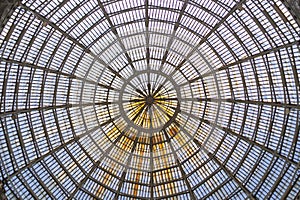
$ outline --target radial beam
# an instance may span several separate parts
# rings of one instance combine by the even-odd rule
[[[48,68],[39,66],[34,64],[28,63],[6,58],[0,58],[0,62],[3,61],[7,63],[11,63],[19,65],[23,67],[26,67],[41,70],[48,73],[52,73],[57,75],[61,75],[71,79],[74,79],[89,83],[89,84],[93,84],[93,85],[102,87],[106,89],[110,89],[112,90],[119,91],[119,89],[114,88],[108,85],[102,84],[97,82],[93,80],[90,80],[85,78],[79,77],[75,75],[66,73],[61,71]]]
[[[45,67],[44,67],[27,62],[23,61],[20,61],[8,58],[1,57],[0,60],[1,63],[2,61],[7,63],[19,65],[19,66],[31,68],[44,71],[44,72],[51,73],[58,75],[62,75],[71,78],[76,77],[75,75],[66,73],[61,71]]]
[[[168,42],[167,47],[164,54],[161,62],[160,70],[161,72],[162,68],[166,61],[167,57],[169,53],[169,51],[173,43],[175,36],[176,33],[178,28],[179,28],[180,22],[185,12],[185,8],[186,9],[188,4],[188,0],[185,0],[183,5],[181,9],[178,17],[171,35],[169,35],[170,38]]]
[[[25,9],[25,10],[30,12],[40,20],[46,23],[44,24],[50,26],[54,29],[59,32],[74,43],[84,50],[84,51],[89,52],[90,52],[90,50],[86,48],[83,44],[80,43],[74,38],[70,35],[64,31],[58,26],[54,23],[52,22],[48,19],[43,16],[35,10],[32,9],[24,4],[20,4],[21,8]]]
[[[237,183],[238,186],[246,193],[248,197],[252,200],[256,199],[253,195],[236,177],[224,164],[219,161],[215,155],[211,153],[205,148],[203,146],[198,140],[194,139],[193,140],[197,145],[200,148],[207,154],[209,158],[215,162],[232,180]]]
[[[235,104],[247,104],[256,105],[263,106],[261,105],[268,106],[279,107],[284,108],[295,109],[300,110],[300,105],[296,104],[279,102],[265,101],[246,100],[240,99],[236,99],[228,98],[224,99],[210,98],[187,98],[185,99],[181,99],[181,101],[185,101],[202,102],[216,102],[214,103],[223,102],[227,102]]]
[[[64,188],[61,181],[58,180],[58,179],[52,172],[49,168],[49,166],[43,162],[40,163],[41,165],[45,170],[45,172],[49,174],[50,176],[54,181],[56,185],[62,189],[61,191],[62,191],[65,196],[69,196],[67,195],[69,194],[67,190],[65,189]]]
[[[25,166],[16,171],[12,174],[6,177],[3,181],[5,183],[9,181],[12,177],[16,176],[22,172],[23,171],[30,168],[35,164],[41,161],[47,157],[54,154],[56,152],[66,147],[74,142],[80,141],[79,140],[79,139],[97,130],[100,126],[97,126],[90,130],[89,130],[83,134],[80,135],[57,147],[45,154],[40,157],[39,157],[34,160],[33,160]],[[122,132],[113,143],[107,150],[106,152],[103,152],[103,154],[100,160],[106,156],[107,156],[108,152],[110,152],[112,148],[121,138],[124,134],[124,132]],[[81,146],[80,148],[82,148]],[[97,164],[96,166],[98,166]]]
[[[153,146],[153,134],[151,131],[150,140],[150,148],[149,146],[150,150],[150,200],[153,200],[154,198],[154,169],[153,148],[154,144]]]
[[[202,76],[200,76],[188,81],[187,83],[180,85],[182,86],[195,82],[204,78],[212,75],[218,72],[229,68],[233,66],[235,66],[262,56],[264,56],[270,53],[279,51],[282,49],[291,47],[295,45],[300,45],[300,40],[296,41],[290,42],[289,43],[272,48],[271,49],[267,49],[259,53],[255,54],[252,55],[245,58],[240,59],[236,61],[220,67],[216,69],[201,75]]]
[[[135,139],[134,143],[132,147],[131,152],[128,158],[127,159],[124,171],[123,172],[120,180],[118,184],[118,188],[114,198],[116,200],[118,199],[123,185],[125,181],[126,174],[128,170],[130,164],[133,157],[133,154],[137,146],[138,141],[140,133],[140,131]]]
[[[20,109],[13,110],[2,112],[0,112],[0,118],[3,118],[8,116],[9,114],[14,119],[16,119],[18,114],[28,113],[36,111],[43,111],[59,109],[66,108],[78,107],[82,107],[98,105],[102,105],[115,104],[119,102],[97,102],[95,103],[90,103],[72,104],[67,104],[55,105],[40,107],[36,107]]]
[[[145,0],[145,24],[146,30],[145,34],[146,38],[145,37],[146,41],[146,53],[147,67],[148,71],[150,67],[150,65],[149,65],[150,63],[150,50],[149,46],[150,42],[149,43],[150,38],[149,33],[149,23],[150,19],[149,14],[149,0]],[[149,80],[148,81],[149,83]]]
[[[189,134],[187,134],[188,137],[193,140],[194,143],[207,154],[209,158],[215,162],[230,178],[236,182],[239,186],[247,195],[251,200],[256,199],[250,191],[240,182],[228,168],[215,157],[215,155],[214,155],[207,150],[198,140],[194,138]],[[185,133],[189,133],[183,128],[182,128]]]
[[[135,72],[135,70],[132,59],[131,58],[127,52],[126,48],[124,44],[117,31],[116,27],[113,23],[111,19],[104,6],[100,0],[98,0],[98,4],[100,7],[104,15],[104,16],[108,22],[112,31],[116,37],[122,50],[124,53],[127,60],[129,64],[132,68]]]
[[[294,180],[292,181],[291,181],[289,185],[285,191],[286,192],[282,195],[282,199],[288,199],[289,196],[293,188],[297,188],[296,184],[297,185],[299,183],[300,179],[300,174],[297,175],[297,173],[295,173],[291,180]],[[300,191],[299,191],[297,196],[299,196],[300,198]],[[299,197],[298,199],[300,199]]]
[[[123,52],[124,53],[129,65],[130,65],[134,73],[136,70],[133,64],[133,61],[128,53],[126,48],[116,28],[116,27],[112,21],[102,2],[99,0],[97,0],[98,4],[102,11],[106,20],[107,20],[110,26],[111,31],[113,32]],[[127,81],[124,78],[120,77],[119,77],[120,78],[125,82]],[[137,77],[140,81],[142,84],[142,79],[141,81],[140,77]],[[133,87],[135,86],[130,83],[127,83]]]
[[[299,163],[293,160],[292,160],[285,156],[279,153],[275,150],[269,148],[265,146],[242,135],[236,133],[230,129],[225,127],[223,127],[219,125],[214,124],[214,126],[215,126],[240,139],[245,141],[250,144],[256,146],[265,151],[273,155],[274,156],[284,160],[288,163],[292,164],[293,165],[298,169],[300,168]]]
[[[282,49],[291,47],[295,45],[300,45],[300,40],[296,41],[290,42],[286,44],[280,45],[278,46],[273,48],[267,49],[258,53],[247,57],[228,64],[224,66],[220,67],[213,71],[203,74],[201,78],[203,78],[222,70],[227,69],[230,67],[235,66],[253,59],[269,54],[275,52],[279,51]]]
[[[25,186],[26,190],[31,194],[26,197],[30,196],[29,199],[33,198],[34,199],[36,200],[39,199],[36,193],[26,180],[24,176],[23,175],[22,173],[19,177],[16,177],[19,179],[19,183],[21,183]],[[17,192],[19,195],[21,191],[18,190],[20,188],[18,188],[17,187],[17,191],[13,191],[16,192]]]
[[[37,170],[33,169],[30,169],[29,171],[41,186],[43,189],[48,195],[51,199],[55,199],[55,198],[52,191],[50,189],[43,181],[38,175],[38,174]]]
[[[165,129],[163,129],[164,134],[167,139],[169,145],[171,149],[173,155],[176,161],[177,165],[179,168],[182,176],[185,182],[189,192],[190,196],[190,197],[192,200],[196,200],[197,199],[195,193],[194,195],[194,191],[193,191],[188,179],[187,178],[186,174],[178,157],[176,151],[175,151],[168,134],[167,133]]]
[[[274,156],[284,160],[289,163],[293,165],[298,169],[300,168],[300,163],[296,162],[297,161],[292,160],[285,156],[279,153],[275,150],[269,148],[257,142],[252,140],[247,137],[240,134],[236,133],[232,130],[226,127],[221,126],[210,121],[202,118],[200,118],[192,114],[181,111],[181,113],[190,117],[196,119],[213,127],[215,127],[228,133],[231,135],[236,137],[246,142],[251,145],[258,147],[263,150],[273,155]]]
[[[23,171],[31,167],[35,164],[41,161],[47,157],[54,154],[56,152],[57,152],[62,149],[75,142],[79,141],[79,139],[99,129],[100,127],[101,126],[97,126],[93,128],[80,135],[76,136],[72,139],[64,143],[59,146],[58,146],[45,154],[31,161],[24,166],[20,168],[13,173],[7,176],[4,180],[4,182],[6,182],[10,180],[13,177],[19,174]]]
[[[86,182],[91,175],[95,170],[99,164],[99,161],[95,162],[97,163],[94,163],[91,169],[85,177],[80,182],[77,186],[75,190],[71,193],[68,199],[70,200],[74,198],[75,195],[78,191]]]
[[[45,111],[55,109],[65,108],[69,108],[73,106],[70,104],[63,104],[61,105],[54,105],[42,107],[38,107],[28,108],[12,110],[3,112],[0,113],[0,118],[7,117],[5,116],[12,115],[10,116],[14,119],[16,119],[18,114],[27,113],[27,112],[40,111]]]
[[[81,180],[79,184],[77,186],[73,193],[70,195],[68,199],[71,200],[76,194],[84,185],[90,177],[92,174],[100,164],[103,159],[109,154],[118,141],[120,141],[120,140],[125,133],[126,132],[121,132],[115,140],[107,149],[100,158],[97,162],[95,162],[92,168],[89,172],[85,177],[85,178]],[[106,172],[108,173],[107,170]]]
[[[88,48],[84,45],[82,44],[70,35],[64,31],[58,26],[54,23],[52,22],[48,19],[43,16],[39,13],[23,4],[21,4],[21,7],[27,11],[31,12],[33,14],[39,19],[44,22],[48,25],[52,27],[52,28],[60,33],[70,40],[75,44],[81,48],[87,53],[91,55],[96,61],[103,65],[108,69],[116,76],[123,80],[123,81],[127,81],[123,78],[121,74],[110,67],[105,61],[100,58],[95,54]]]
[[[171,74],[173,75],[176,71],[180,69],[184,64],[192,56],[195,51],[197,51],[200,46],[207,41],[208,38],[224,23],[227,19],[230,16],[238,9],[242,6],[241,5],[245,3],[247,1],[245,0],[240,0],[223,18],[211,29],[209,33],[204,36],[199,42],[187,55],[185,59],[181,62],[179,64]]]

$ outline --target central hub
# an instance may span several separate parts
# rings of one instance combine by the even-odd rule
[[[152,106],[152,105],[154,102],[154,98],[150,95],[145,98],[146,102],[146,103],[148,106]]]
[[[178,112],[180,95],[176,82],[170,77],[162,72],[149,70],[151,71],[141,71],[137,72],[127,79],[126,83],[122,87],[119,96],[119,106],[122,118],[127,125],[127,129],[135,130],[140,134],[159,132],[164,128],[168,127],[172,123],[174,122]]]

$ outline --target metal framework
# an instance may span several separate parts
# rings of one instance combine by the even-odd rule
[[[204,199],[293,199],[300,196],[300,80],[300,5],[291,0],[225,0],[221,1],[209,0],[75,0],[49,1],[39,0],[7,1],[0,2],[1,19],[0,24],[0,83],[1,87],[0,112],[0,199]]]

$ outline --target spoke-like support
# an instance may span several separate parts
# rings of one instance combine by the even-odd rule
[[[269,49],[263,51],[259,53],[249,56],[245,58],[239,59],[239,60],[228,64],[224,66],[218,68],[193,79],[188,81],[187,83],[180,85],[183,86],[189,84],[190,84],[199,80],[217,73],[217,72],[228,69],[229,68],[234,66],[238,66],[238,65],[254,59],[257,58],[267,55],[271,53],[279,51],[283,49],[289,48],[293,46],[298,45],[300,44],[300,41],[295,41],[282,45]]]
[[[240,0],[223,18],[211,29],[209,33],[204,36],[201,40],[187,55],[183,61],[179,63],[179,64],[171,74],[172,77],[175,73],[177,71],[185,64],[194,53],[194,52],[198,50],[201,45],[206,42],[209,37],[227,20],[230,16],[246,2],[246,0]]]
[[[82,138],[99,129],[102,126],[97,126],[93,128],[80,135],[76,136],[72,139],[54,148],[47,153],[35,159],[28,163],[24,166],[20,168],[13,173],[7,176],[4,180],[4,181],[8,181],[13,177],[19,174],[23,171],[30,168],[35,164],[45,159],[45,158],[54,154],[60,150],[76,142],[77,142]],[[122,132],[116,140],[117,141],[120,139],[123,134]],[[101,152],[104,153],[105,155],[105,152]]]
[[[103,65],[108,69],[116,76],[118,77],[125,82],[126,82],[126,79],[123,78],[120,73],[115,70],[104,61],[95,54],[88,48],[82,44],[66,32],[64,31],[58,26],[57,25],[34,10],[28,7],[24,4],[21,4],[21,7],[26,10],[32,13],[39,19],[45,23],[47,25],[51,26],[52,28],[60,33],[70,40],[75,44],[85,51],[85,52],[89,54],[98,62]]]
[[[165,63],[167,59],[170,49],[172,45],[178,28],[179,28],[180,22],[185,12],[185,10],[188,4],[188,0],[185,0],[183,5],[181,9],[178,17],[171,35],[169,36],[170,38],[167,45],[165,52],[162,59],[161,64],[159,71],[161,71],[163,66]]]
[[[197,144],[197,146],[200,148],[207,154],[209,158],[215,162],[232,180],[244,191],[251,200],[255,200],[256,199],[253,195],[239,180],[226,166],[221,163],[215,155],[211,153],[205,148],[195,139],[192,140]]]
[[[120,194],[120,192],[125,181],[126,174],[130,165],[133,155],[133,154],[136,149],[139,137],[139,133],[136,138],[132,147],[131,152],[126,162],[126,166],[122,174],[120,181],[118,185],[118,188],[114,198],[116,200],[118,200],[118,198]]]
[[[81,180],[74,191],[72,192],[74,193],[71,193],[68,199],[71,200],[72,200],[80,188],[84,187],[83,186],[89,178],[94,171],[95,171],[99,164],[99,161],[95,162],[97,163],[94,163],[91,169],[88,173],[84,178],[84,179]]]
[[[226,127],[224,127],[214,123],[215,122],[209,122],[211,121],[201,118],[200,118],[192,114],[187,113],[183,111],[182,110],[182,114],[183,114],[198,120],[211,126],[217,128],[226,132],[233,136],[246,142],[251,145],[258,147],[263,150],[273,155],[274,156],[279,158],[293,165],[298,169],[300,168],[300,164],[297,162],[281,154],[275,150],[269,148],[257,142],[252,140],[247,137],[240,134],[236,133],[232,130]]]
[[[131,58],[127,52],[126,48],[124,44],[117,31],[116,27],[113,23],[103,4],[100,0],[98,0],[98,4],[100,7],[104,15],[104,16],[108,22],[112,31],[116,37],[121,48],[126,57],[127,61],[132,68],[134,72],[135,70],[132,59]]]
[[[194,191],[193,191],[189,181],[187,178],[186,173],[183,168],[181,163],[173,146],[168,134],[167,133],[165,129],[163,131],[165,136],[167,139],[168,143],[170,147],[175,160],[177,165],[180,170],[182,176],[185,182],[189,192],[190,196],[190,197],[192,200],[196,200],[197,199],[195,193],[194,195]]]

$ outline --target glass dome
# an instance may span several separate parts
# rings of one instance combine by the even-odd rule
[[[300,100],[300,24],[295,11],[287,1],[277,0],[163,0],[37,0],[7,1],[7,17],[2,19],[0,42],[0,82],[1,88],[0,125],[0,190],[7,199],[211,199],[293,199],[299,196],[300,184]]]

